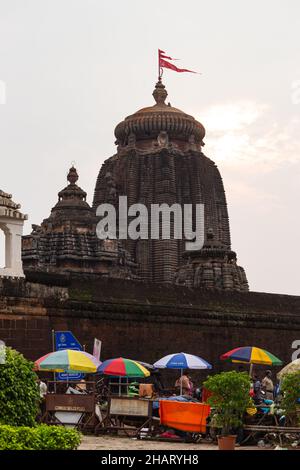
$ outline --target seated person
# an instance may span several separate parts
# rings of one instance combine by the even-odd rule
[[[191,377],[185,372],[176,380],[175,385],[176,392],[183,395],[188,395],[192,396],[193,394],[193,384],[191,381]]]

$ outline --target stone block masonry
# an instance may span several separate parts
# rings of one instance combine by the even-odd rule
[[[91,276],[68,275],[60,276],[56,275],[40,276],[35,272],[30,280],[5,278],[0,280],[0,338],[32,360],[36,359],[51,350],[51,330],[71,330],[82,344],[86,344],[86,350],[91,353],[94,337],[103,340],[102,359],[121,356],[153,362],[167,353],[183,351],[202,356],[214,365],[214,371],[223,370],[232,367],[219,361],[219,356],[228,350],[238,346],[255,345],[269,350],[287,363],[291,360],[293,341],[300,339],[300,297],[283,295],[248,292],[230,292],[195,289],[172,285],[159,286],[155,284],[104,278],[95,279]]]

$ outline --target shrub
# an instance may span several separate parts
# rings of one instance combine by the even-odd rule
[[[79,446],[80,442],[80,436],[79,432],[73,429],[67,429],[61,426],[53,426],[41,425],[37,428],[38,444],[38,450],[70,450],[75,449]]]
[[[72,450],[77,448],[80,443],[80,435],[76,430],[70,429],[59,426],[53,426],[41,425],[34,427],[15,427],[7,425],[0,425],[0,450]]]
[[[36,417],[39,409],[40,396],[36,381],[37,376],[33,370],[33,363],[25,359],[23,355],[12,349],[7,347],[6,350],[6,359],[5,363],[0,365],[0,424],[4,424],[20,426],[34,426]]]
[[[214,408],[213,412],[214,420],[217,426],[222,428],[222,434],[226,435],[230,434],[231,430],[242,424],[242,417],[246,410],[252,403],[249,393],[250,389],[250,380],[249,375],[245,372],[239,373],[235,371],[230,372],[225,372],[209,377],[203,385],[208,390],[212,393],[212,396],[208,398],[208,403]]]
[[[298,400],[300,397],[300,371],[296,371],[296,372],[285,375],[282,380],[281,387],[281,391],[283,395],[281,405],[284,410],[286,415],[288,419],[292,425],[298,425],[300,421],[299,416],[299,412],[300,406]]]

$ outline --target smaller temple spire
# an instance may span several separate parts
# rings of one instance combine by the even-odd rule
[[[159,105],[165,105],[165,101],[168,95],[167,91],[160,78],[159,80],[156,84],[155,88],[152,94],[158,106]]]
[[[76,168],[72,166],[69,171],[67,177],[67,181],[70,184],[58,193],[59,201],[57,205],[52,209],[55,210],[59,206],[61,201],[67,201],[68,203],[72,202],[72,204],[81,204],[82,200],[85,204],[87,193],[80,188],[76,183],[79,178]]]

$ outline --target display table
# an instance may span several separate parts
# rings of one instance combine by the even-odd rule
[[[128,397],[110,396],[108,403],[107,414],[103,421],[96,426],[95,433],[117,431],[115,432],[121,431],[128,435],[133,435],[138,437],[143,428],[147,428],[150,434],[154,419],[152,411],[153,409],[153,401],[154,400],[136,397]]]

